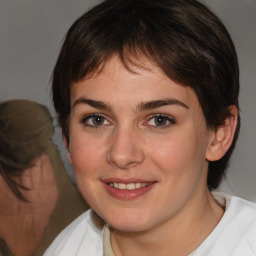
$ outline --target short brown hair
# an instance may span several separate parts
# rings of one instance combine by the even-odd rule
[[[226,117],[230,116],[229,105],[235,105],[238,109],[239,77],[239,70],[236,52],[230,36],[222,22],[204,5],[194,0],[105,0],[105,1],[91,9],[74,22],[67,34],[54,69],[52,79],[52,95],[59,122],[67,139],[69,135],[68,131],[70,110],[70,88],[73,83],[102,70],[105,64],[113,55],[117,55],[128,70],[130,65],[136,65],[136,60],[146,57],[158,66],[169,78],[182,85],[191,87],[195,91],[203,111],[208,127],[214,129],[223,124]],[[240,118],[232,146],[223,158],[218,161],[209,163],[208,184],[209,188],[216,188],[219,184],[226,168],[237,139],[240,123]]]

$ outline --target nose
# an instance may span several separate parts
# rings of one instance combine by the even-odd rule
[[[121,169],[126,169],[137,166],[143,162],[145,158],[143,148],[141,144],[141,138],[137,132],[131,129],[127,128],[121,129],[123,128],[117,128],[113,133],[110,139],[111,140],[109,148],[107,154],[107,162]]]

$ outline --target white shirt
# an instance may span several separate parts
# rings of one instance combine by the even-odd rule
[[[212,192],[217,202],[225,208],[225,212],[222,218],[218,224],[208,237],[204,241],[191,255],[196,256],[256,256],[256,204],[247,201],[237,197],[231,197],[223,193],[217,192]],[[103,222],[92,210],[88,210],[80,216],[67,227],[61,233],[55,240],[45,253],[44,256],[103,256],[103,234],[106,227]],[[105,255],[111,255],[112,251],[110,244],[110,237],[107,229],[105,230],[104,239],[104,247]]]

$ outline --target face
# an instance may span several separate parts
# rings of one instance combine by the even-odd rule
[[[206,181],[208,164],[206,159],[209,146],[211,142],[212,132],[207,129],[204,117],[196,95],[191,88],[177,84],[166,76],[156,67],[148,62],[147,65],[148,69],[138,69],[134,67],[135,73],[128,71],[117,58],[112,58],[100,74],[72,85],[71,94],[70,139],[68,147],[72,164],[74,168],[77,184],[83,196],[94,210],[108,223],[117,230],[129,232],[147,230],[167,221],[171,221],[174,217],[194,207],[204,196],[207,189]]]

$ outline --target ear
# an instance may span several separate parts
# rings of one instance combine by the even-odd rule
[[[232,105],[230,107],[229,105],[230,116],[229,116],[225,119],[225,123],[217,128],[213,133],[213,135],[208,148],[206,155],[206,159],[209,161],[216,161],[221,159],[226,153],[232,144],[237,125],[238,115],[238,111],[236,106]]]
[[[65,135],[63,134],[65,133],[62,133],[62,137],[66,148],[68,152],[67,154],[67,158],[70,164],[72,164],[72,161],[71,156],[69,150],[69,142]]]

